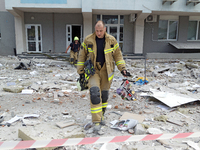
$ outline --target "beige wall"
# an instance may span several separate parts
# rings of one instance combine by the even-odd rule
[[[0,0],[0,11],[6,11],[5,6],[5,0]]]

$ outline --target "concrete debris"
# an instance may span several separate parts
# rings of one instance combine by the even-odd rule
[[[192,141],[183,141],[183,143],[187,143],[188,145],[196,150],[200,150],[200,147],[197,145],[199,144]]]
[[[4,87],[3,90],[7,92],[16,93],[21,93],[24,88],[20,86],[7,86],[9,87]]]
[[[71,121],[59,122],[56,123],[57,126],[61,128],[63,128],[74,125],[75,123],[74,119],[73,121],[72,119]]]
[[[142,111],[147,114],[153,114],[155,112],[153,110],[145,109]]]
[[[0,72],[1,70],[0,82],[0,141],[10,141],[33,140],[93,137],[102,136],[88,132],[91,128],[92,122],[90,110],[90,99],[89,90],[85,91],[78,91],[76,82],[79,77],[75,68],[68,63],[70,62],[46,59],[38,59],[34,58],[30,60],[24,59],[19,60],[16,56],[8,57],[0,56]],[[161,133],[175,133],[200,132],[200,101],[200,60],[194,60],[150,59],[146,60],[146,79],[148,79],[148,83],[144,85],[134,83],[139,77],[145,77],[144,66],[144,60],[126,59],[126,67],[133,76],[129,79],[130,85],[130,89],[136,93],[137,97],[137,101],[127,101],[122,99],[117,93],[117,89],[125,79],[118,70],[116,65],[113,81],[109,92],[108,105],[104,116],[106,124],[102,129],[103,136],[123,136],[150,134]],[[130,142],[110,144],[80,145],[74,146],[73,148],[82,150],[95,149],[110,149],[115,148],[121,150],[131,149],[136,150],[146,149],[150,150],[175,149],[196,149],[190,145],[196,146],[199,142],[199,138],[188,138],[188,141],[194,142],[182,142],[186,139],[181,139],[178,141],[174,139],[169,140],[149,141]],[[119,121],[133,119],[138,121],[137,125],[127,131],[114,130],[107,125],[114,120],[113,124]],[[21,63],[31,65],[26,68],[14,69]],[[68,150],[73,147],[69,145]]]
[[[53,93],[48,93],[48,97],[51,98],[49,97],[53,97]]]
[[[120,119],[120,120],[133,119],[138,121],[138,123],[142,123],[145,118],[144,116],[135,114],[130,114],[132,113],[125,112]]]
[[[168,118],[167,116],[163,115],[155,117],[154,116],[154,120],[159,121],[161,121],[166,122]]]
[[[168,67],[166,68],[161,68],[156,71],[159,73],[165,73],[163,72],[167,71],[171,69]]]
[[[134,129],[134,134],[137,135],[141,135],[146,134],[146,131],[141,124],[137,124],[137,125]]]
[[[119,147],[120,146],[114,143],[107,143],[103,144],[103,146],[99,149],[102,150],[117,150]]]
[[[0,123],[4,121],[4,117],[2,116],[0,116]]]
[[[167,122],[169,122],[179,126],[183,126],[184,124],[184,123],[178,120],[177,121],[177,117],[176,119],[167,119]]]
[[[148,128],[147,131],[147,133],[152,134],[162,134],[163,133],[160,129],[154,128]]]
[[[191,69],[200,67],[197,65],[199,64],[187,63],[185,64],[186,68]]]
[[[40,121],[31,120],[23,119],[22,118],[23,126],[34,126],[40,124]]]
[[[40,90],[39,89],[39,85],[35,83],[34,82],[31,86],[32,89],[36,91]]]
[[[58,92],[58,97],[62,97],[65,96],[63,92]]]
[[[173,92],[161,92],[157,90],[153,89],[150,91],[154,94],[150,95],[155,98],[164,103],[170,107],[174,107],[179,106],[183,104],[185,104],[196,101],[200,99],[197,95],[193,95],[193,97],[188,95],[186,92],[183,94],[181,93],[177,94]],[[172,98],[173,100],[173,101],[171,100]]]
[[[23,89],[21,93],[23,94],[30,95],[33,93],[33,90],[29,90],[25,89],[24,90]]]

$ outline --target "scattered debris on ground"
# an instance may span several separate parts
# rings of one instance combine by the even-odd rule
[[[147,60],[147,68],[145,76],[143,60],[138,60],[126,59],[128,71],[134,76],[128,79],[132,96],[131,98],[124,98],[116,92],[126,80],[116,68],[114,79],[110,89],[107,111],[105,115],[106,126],[102,126],[103,135],[97,135],[88,131],[92,125],[91,122],[89,90],[79,91],[77,87],[77,80],[79,76],[76,71],[76,68],[65,61],[46,59],[23,59],[19,60],[18,57],[12,56],[4,57],[0,56],[0,119],[0,141],[12,141],[31,140],[52,139],[75,138],[102,136],[114,136],[133,135],[152,134],[173,133],[196,132],[200,132],[200,60],[185,60],[151,59]],[[118,143],[110,143],[91,145],[65,146],[66,150],[78,149],[83,150],[93,150],[97,149],[106,150],[127,150],[131,149],[138,150],[146,149],[151,150],[174,149],[172,150],[196,149],[200,149],[200,138],[190,138],[188,139],[178,139],[149,141]],[[59,147],[50,149],[64,149]]]

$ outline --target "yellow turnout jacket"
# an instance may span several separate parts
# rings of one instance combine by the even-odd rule
[[[120,71],[127,69],[125,67],[125,62],[123,59],[123,58],[119,45],[116,40],[113,36],[106,33],[105,34],[105,46],[104,50],[105,58],[105,64],[107,69],[108,77],[108,81],[111,82],[113,78],[114,75],[115,63]],[[94,31],[94,33],[87,36],[81,46],[81,48],[79,54],[77,66],[77,70],[78,74],[83,74],[84,72],[84,62],[90,58],[93,65],[95,69],[96,67],[97,48],[96,41],[96,35]]]

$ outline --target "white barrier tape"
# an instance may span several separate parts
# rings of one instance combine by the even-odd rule
[[[125,142],[142,141],[170,139],[187,138],[191,138],[200,137],[200,132],[196,132],[194,133],[183,133],[165,134],[145,135],[140,135],[126,136],[122,136],[102,137],[98,137],[82,138],[62,139],[44,140],[36,141],[32,140],[28,141],[0,141],[0,150],[9,149],[19,149],[36,148],[55,147],[61,146],[78,145],[96,144],[101,143],[108,143]]]

